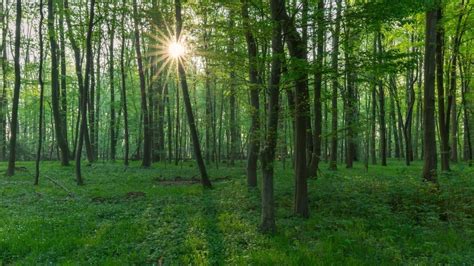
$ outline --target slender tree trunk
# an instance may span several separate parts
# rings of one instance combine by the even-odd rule
[[[126,83],[126,77],[124,60],[126,47],[125,24],[125,8],[122,14],[122,23],[121,32],[122,38],[120,58],[121,80],[121,100],[123,112],[124,126],[124,165],[127,166],[129,165],[129,137],[128,114],[127,100]],[[126,6],[126,0],[123,0],[123,5]]]
[[[36,157],[35,172],[35,176],[34,185],[39,185],[40,165],[41,156],[43,141],[43,131],[44,109],[44,92],[43,69],[43,53],[44,55],[43,34],[42,27],[44,18],[43,11],[43,0],[40,0],[39,8],[40,13],[39,30],[39,47],[40,51],[39,74],[38,80],[40,88],[39,111],[38,137],[38,144]]]
[[[65,138],[65,134],[66,128],[63,128],[63,125],[60,102],[60,91],[59,74],[58,47],[56,37],[56,33],[54,24],[55,20],[54,16],[55,12],[54,1],[52,0],[48,0],[48,32],[50,44],[51,56],[51,87],[52,101],[51,101],[54,120],[55,130],[59,148],[61,152],[61,164],[65,166],[69,165],[69,150],[67,141]]]
[[[332,123],[331,130],[332,128],[331,137],[330,167],[328,167],[332,170],[337,170],[337,159],[338,137],[338,114],[337,112],[339,83],[338,80],[338,68],[339,46],[340,24],[341,16],[342,0],[337,0],[336,17],[334,34],[333,39],[332,65],[332,84],[331,109]]]
[[[147,100],[146,89],[145,77],[142,60],[140,40],[139,26],[139,20],[137,6],[137,0],[133,0],[134,29],[135,41],[135,47],[137,58],[137,62],[140,81],[141,103],[141,108],[143,119],[143,131],[144,137],[143,156],[142,167],[151,167],[151,142],[150,125]]]
[[[81,171],[81,163],[82,147],[84,143],[88,134],[87,131],[87,109],[88,93],[90,85],[91,67],[93,63],[92,46],[92,39],[95,11],[94,13],[95,4],[95,0],[91,0],[90,5],[88,27],[86,38],[86,60],[85,73],[84,86],[82,91],[80,91],[81,97],[80,96],[81,108],[80,107],[81,115],[81,120],[79,132],[79,139],[75,157],[76,169],[76,179],[78,185],[83,185],[84,182]],[[91,157],[90,151],[88,151],[88,157]]]
[[[69,157],[71,157],[71,153],[70,151],[68,138],[67,115],[67,75],[66,58],[65,43],[64,20],[64,1],[59,1],[60,10],[59,23],[58,21],[59,28],[60,50],[61,72],[61,89],[60,93],[61,111],[61,119],[63,131],[63,136],[66,142]]]
[[[14,56],[14,65],[15,81],[13,95],[13,101],[11,120],[10,147],[9,160],[7,172],[7,176],[13,176],[15,172],[16,152],[16,148],[18,125],[18,113],[19,99],[21,84],[20,61],[20,50],[21,28],[22,7],[21,0],[16,0],[16,20],[15,33]]]
[[[294,210],[295,214],[304,217],[309,217],[309,212],[307,186],[307,164],[306,159],[307,139],[307,128],[310,110],[309,103],[309,97],[306,68],[307,58],[307,53],[305,47],[304,42],[299,34],[297,29],[292,20],[287,13],[284,0],[272,0],[270,4],[281,10],[278,14],[278,20],[284,23],[283,29],[288,47],[289,52],[293,60],[298,60],[298,64],[292,63],[292,73],[294,74],[295,90],[294,98],[295,100],[295,124],[295,158],[294,162],[295,166],[295,201]]]
[[[201,181],[202,185],[206,188],[210,188],[212,187],[211,183],[207,174],[206,167],[204,161],[202,157],[201,149],[194,119],[189,93],[188,86],[186,78],[186,73],[181,59],[177,59],[178,68],[178,72],[183,94],[183,99],[188,120],[189,127],[192,140],[193,144],[193,148],[195,156],[201,175]],[[180,0],[175,0],[176,29],[176,40],[180,40],[182,25],[181,8],[181,4]]]
[[[278,138],[279,104],[279,98],[281,70],[281,57],[284,53],[282,38],[282,27],[281,23],[278,19],[281,15],[278,13],[284,11],[280,7],[272,3],[271,10],[273,23],[272,36],[272,58],[270,82],[268,92],[269,100],[268,105],[267,128],[264,145],[261,157],[263,179],[262,180],[262,212],[260,229],[264,232],[270,233],[276,231],[275,218],[273,179],[274,169],[274,164],[276,145]]]
[[[440,23],[438,26],[437,24],[436,43],[436,69],[438,100],[438,120],[440,135],[441,171],[450,171],[449,160],[449,111],[446,110],[445,103],[444,76],[444,31],[443,27]],[[437,11],[437,21],[440,21],[442,17],[442,12],[440,7]],[[448,110],[450,104],[448,102]]]
[[[110,159],[115,162],[116,156],[117,137],[116,130],[116,124],[115,97],[114,71],[114,53],[115,23],[115,19],[112,19],[109,30],[109,75],[110,97],[110,123],[109,127],[110,133]],[[115,18],[115,13],[111,15]]]
[[[324,51],[325,14],[324,0],[318,0],[317,21],[317,47],[316,66],[314,77],[315,82],[314,87],[314,99],[313,103],[314,113],[314,124],[313,147],[313,153],[311,162],[309,168],[309,177],[317,177],[317,172],[321,158],[322,128],[321,92],[322,92],[323,65]]]
[[[2,55],[1,59],[2,75],[2,91],[0,105],[0,161],[6,160],[7,152],[7,115],[8,111],[7,89],[7,75],[8,71],[7,62],[7,50],[6,41],[8,22],[8,18],[5,13],[2,17],[2,47],[1,51]],[[4,6],[4,2],[6,2],[6,6],[10,5],[8,0],[2,0],[2,6]]]
[[[247,172],[247,183],[249,187],[257,187],[257,167],[260,139],[260,123],[259,119],[260,115],[259,110],[259,94],[260,86],[258,69],[257,54],[258,50],[256,41],[251,31],[250,20],[248,12],[248,0],[242,0],[242,10],[243,24],[247,46],[249,62],[249,87],[250,89],[251,123],[248,139],[248,149]]]
[[[387,163],[387,140],[385,116],[385,93],[383,85],[382,77],[378,77],[379,97],[379,103],[380,125],[380,129],[381,161],[381,165],[386,167]],[[381,33],[379,32],[377,37],[378,41],[378,52],[382,54],[382,46]],[[380,60],[379,64],[382,64],[381,58]]]

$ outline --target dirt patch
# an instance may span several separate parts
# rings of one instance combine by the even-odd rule
[[[101,196],[93,197],[91,200],[91,202],[99,204],[110,203],[118,203],[131,200],[134,200],[146,197],[146,193],[138,191],[139,192],[129,192],[122,196],[102,197]]]
[[[179,176],[176,176],[176,177],[169,179],[165,179],[161,177],[158,177],[154,179],[154,181],[162,185],[189,185],[196,184],[200,183],[200,181],[196,176],[190,177],[192,178],[187,178]]]
[[[116,198],[108,197],[109,198],[104,197],[96,196],[98,197],[94,197],[90,200],[94,203],[112,203],[116,202]]]
[[[161,185],[188,185],[199,184],[202,182],[201,181],[197,176],[193,176],[190,178],[179,176],[175,176],[174,178],[168,179],[164,179],[162,176],[154,178],[155,182]],[[212,179],[211,178],[211,182],[221,182],[231,180],[231,177],[227,176],[223,176],[225,177],[219,177]]]
[[[142,192],[138,191],[140,192],[128,192],[125,197],[127,199],[133,199],[142,198],[146,196],[146,193]]]

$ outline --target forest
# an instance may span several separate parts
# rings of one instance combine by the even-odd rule
[[[0,265],[441,265],[474,265],[474,46],[474,3],[469,0],[1,0],[0,22]]]

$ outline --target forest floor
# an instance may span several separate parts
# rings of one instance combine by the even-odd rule
[[[32,186],[34,162],[18,162],[20,169],[14,177],[0,176],[0,265],[11,264],[133,264],[275,264],[279,265],[352,264],[376,265],[387,264],[474,264],[474,169],[461,164],[454,166],[454,172],[440,176],[440,191],[420,180],[421,162],[406,168],[401,161],[389,161],[389,167],[373,166],[366,173],[361,164],[356,164],[355,169],[348,170],[341,166],[339,171],[329,172],[324,164],[319,179],[309,181],[310,207],[311,216],[308,220],[292,216],[293,186],[292,170],[278,165],[275,183],[278,233],[270,236],[259,234],[260,205],[259,190],[249,190],[246,185],[244,162],[234,167],[208,168],[214,182],[214,190],[204,190],[192,177],[198,178],[194,162],[185,162],[180,166],[155,164],[152,169],[141,169],[137,161],[126,170],[120,163],[99,163],[83,168],[86,185],[81,187],[75,185],[73,167],[60,167],[57,162],[43,162],[42,167],[44,174],[69,190],[73,195],[43,176],[38,187]],[[5,172],[7,163],[0,163],[0,172]]]

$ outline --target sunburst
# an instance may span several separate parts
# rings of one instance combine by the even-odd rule
[[[165,82],[167,81],[171,73],[177,73],[179,63],[180,64],[187,64],[193,53],[192,46],[187,41],[186,35],[182,33],[178,37],[167,25],[164,31],[156,28],[149,36],[155,42],[149,48],[147,55],[150,59],[148,67],[153,71],[152,76],[153,79],[164,78]]]

